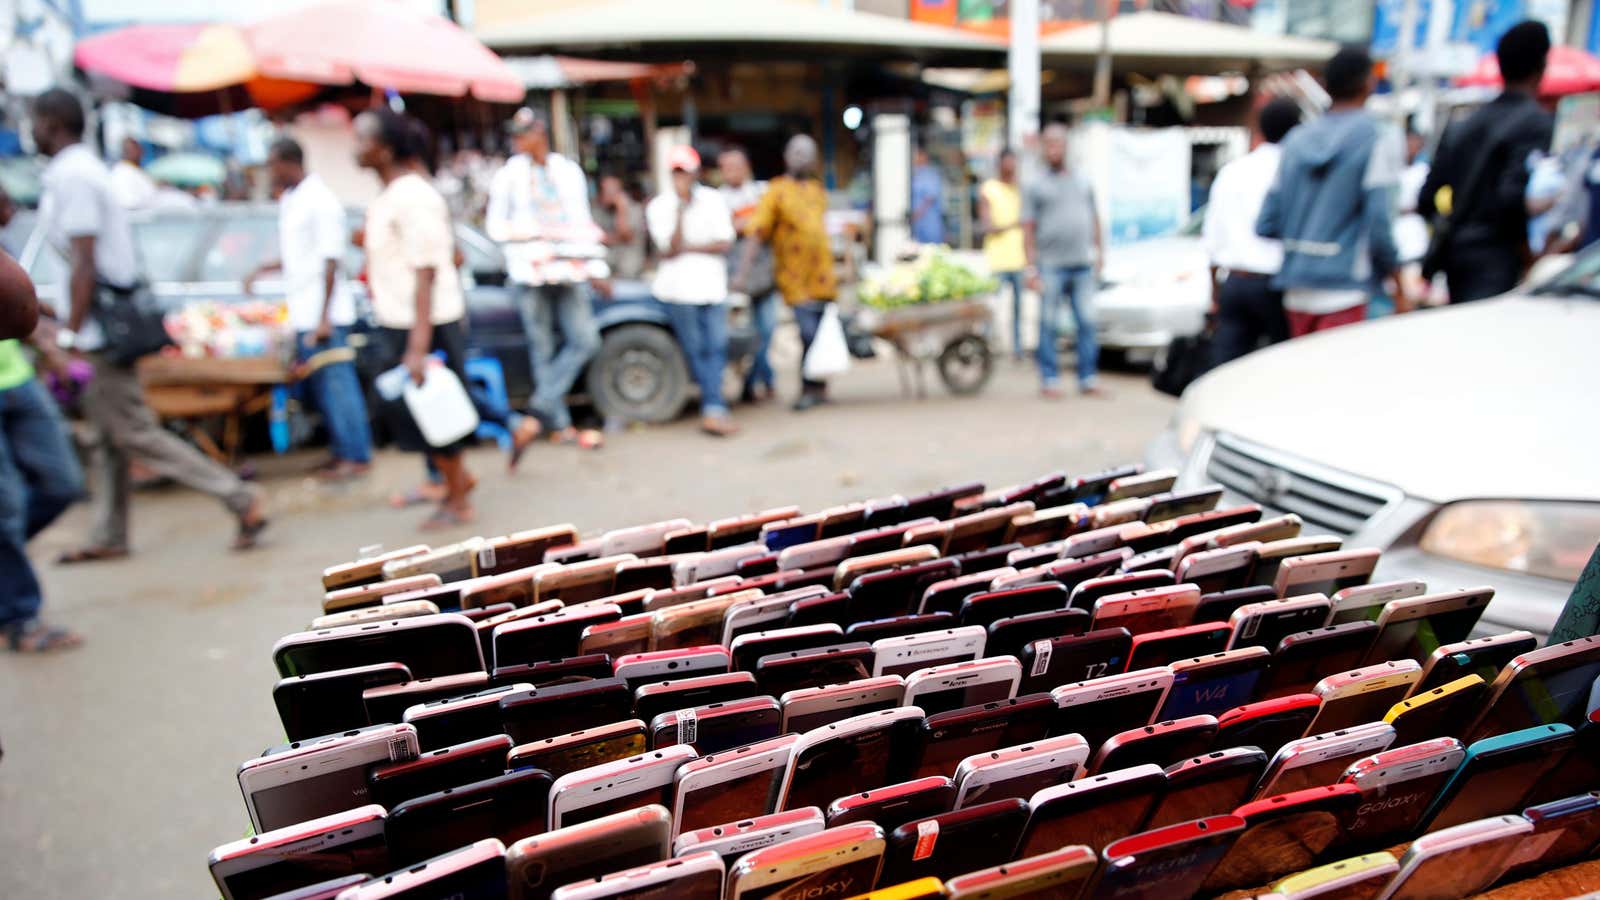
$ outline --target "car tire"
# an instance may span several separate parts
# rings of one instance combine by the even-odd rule
[[[632,422],[661,423],[677,418],[689,399],[689,375],[686,361],[681,349],[670,330],[653,325],[634,323],[619,326],[604,333],[599,350],[588,367],[586,383],[592,403],[607,422]]]

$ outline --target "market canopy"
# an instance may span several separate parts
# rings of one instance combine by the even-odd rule
[[[1120,70],[1136,69],[1156,74],[1197,74],[1244,70],[1257,66],[1269,68],[1293,68],[1323,64],[1339,49],[1335,42],[1285,35],[1275,35],[1240,26],[1167,13],[1148,11],[1120,14],[1112,18],[1109,25],[1109,43],[1114,67]],[[1079,64],[1091,67],[1099,52],[1101,40],[1100,25],[1093,23],[1061,31],[1041,39],[1041,52],[1046,64]]]
[[[477,31],[477,37],[496,50],[625,48],[654,44],[803,45],[811,58],[828,48],[865,53],[897,52],[916,57],[948,53],[986,56],[999,61],[1007,50],[1003,42],[983,35],[887,16],[777,0],[599,0]]]

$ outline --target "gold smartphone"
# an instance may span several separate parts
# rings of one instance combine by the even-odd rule
[[[462,581],[477,576],[478,552],[485,543],[483,537],[474,537],[467,540],[385,563],[382,568],[384,579],[389,580],[429,573],[437,574],[444,582]]]
[[[499,603],[511,603],[520,608],[534,603],[534,585],[536,577],[546,571],[552,571],[560,567],[553,564],[539,564],[533,566],[475,578],[461,585],[460,604],[463,609],[487,607]]]
[[[931,561],[940,557],[940,551],[934,546],[923,544],[842,560],[835,569],[834,590],[843,590],[857,577],[871,572]]]
[[[437,614],[440,610],[435,603],[425,600],[413,600],[375,606],[371,606],[323,615],[313,619],[307,630],[319,630],[346,625],[383,621],[427,614]]]
[[[541,601],[549,599],[560,599],[568,605],[599,599],[613,594],[616,569],[621,562],[638,559],[634,554],[622,554],[566,565],[539,574],[535,580],[535,599]]]
[[[383,577],[383,567],[386,563],[427,552],[430,548],[425,544],[418,544],[336,565],[325,568],[322,574],[322,584],[326,592],[380,581]]]
[[[432,573],[388,581],[381,581],[335,590],[327,593],[322,602],[323,613],[328,614],[382,604],[384,597],[439,586],[443,583],[438,575]]]
[[[547,771],[555,778],[582,769],[620,759],[625,759],[644,753],[647,749],[645,722],[637,719],[630,719],[516,746],[508,752],[507,770],[530,766]]]
[[[650,647],[654,614],[649,611],[625,616],[617,621],[587,626],[581,634],[578,656],[604,653],[615,659],[624,655],[649,651]]]
[[[739,591],[670,607],[652,612],[651,650],[664,650],[705,645],[720,644],[723,616],[726,610],[735,603],[762,596],[759,590]]]
[[[976,512],[949,520],[951,528],[948,542],[943,549],[946,553],[957,554],[1001,544],[1014,519],[1019,516],[1034,514],[1035,508],[1031,501],[1022,501],[997,508]]]
[[[544,555],[547,550],[576,544],[579,537],[575,528],[570,522],[489,538],[480,552],[479,575],[492,575],[538,565],[544,562]]]

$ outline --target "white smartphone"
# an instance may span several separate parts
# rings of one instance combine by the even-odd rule
[[[669,808],[673,801],[674,777],[678,767],[697,758],[698,753],[688,744],[677,744],[624,760],[617,760],[567,774],[556,780],[550,790],[547,822],[551,830],[581,823],[613,813],[653,804]]]
[[[672,851],[675,858],[705,851],[715,852],[730,866],[746,853],[759,849],[820,832],[825,829],[825,817],[818,807],[804,807],[796,809],[681,833],[673,843]]]
[[[1201,594],[1199,587],[1193,584],[1177,584],[1169,586],[1155,587],[1114,594],[1099,598],[1095,602],[1090,625],[1091,630],[1124,627],[1134,634],[1191,625]]]
[[[655,523],[630,527],[607,532],[601,536],[599,555],[605,557],[626,554],[653,556],[661,552],[667,533],[695,527],[688,519],[679,518]]]
[[[780,699],[782,710],[781,730],[785,732],[802,733],[857,715],[901,706],[904,698],[904,680],[899,676],[889,674],[840,684],[803,688],[784,693]]]
[[[1493,587],[1473,587],[1397,600],[1386,605],[1378,618],[1379,631],[1366,660],[1370,662],[1403,657],[1420,661],[1427,659],[1440,645],[1467,640],[1494,595]]]
[[[877,677],[887,675],[906,677],[919,669],[980,659],[983,654],[988,631],[982,626],[974,625],[879,639],[871,644],[874,655],[872,676]]]
[[[1344,824],[1351,843],[1367,845],[1397,839],[1414,833],[1432,802],[1464,759],[1465,750],[1460,741],[1450,736],[1392,749],[1357,760],[1346,771],[1341,780],[1357,787],[1362,793],[1354,818]]]
[[[1422,836],[1412,843],[1400,861],[1400,870],[1378,900],[1428,900],[1441,897],[1464,897],[1477,894],[1489,886],[1503,874],[1512,855],[1533,829],[1533,823],[1520,814],[1510,814],[1475,821],[1447,828]]]
[[[986,802],[1013,798],[1026,799],[1044,788],[1074,780],[1080,775],[1091,750],[1084,738],[1077,734],[1067,734],[967,757],[958,766],[955,773],[956,797],[954,808],[958,809]]]
[[[1288,635],[1322,627],[1326,624],[1330,602],[1324,594],[1307,595],[1245,604],[1234,610],[1229,619],[1232,630],[1227,647],[1231,650],[1254,646],[1266,648],[1270,652],[1276,651],[1282,639]]]
[[[337,900],[394,900],[442,894],[446,896],[466,896],[461,887],[489,884],[504,884],[506,848],[498,838],[485,838],[456,850],[374,879],[340,893]]]
[[[411,616],[439,614],[440,610],[436,604],[427,600],[410,600],[393,603],[387,603],[327,614],[314,618],[306,630],[317,630],[364,623],[406,618]]]
[[[617,658],[613,665],[613,675],[626,681],[631,689],[650,682],[725,673],[730,670],[731,657],[728,649],[720,645],[697,646],[629,654]]]
[[[1057,722],[1052,731],[1081,735],[1092,751],[1115,734],[1152,723],[1174,681],[1174,672],[1164,666],[1110,675],[1056,687],[1050,692],[1058,707]]]
[[[402,723],[344,733],[301,745],[298,749],[251,759],[240,766],[237,778],[254,830],[258,833],[273,830],[361,805],[369,797],[368,771],[374,764],[414,759],[420,753],[415,727]]]
[[[1252,800],[1335,783],[1351,765],[1363,758],[1386,750],[1395,739],[1395,731],[1389,723],[1375,722],[1340,731],[1314,735],[1290,741],[1282,746],[1269,764],[1253,795]]]
[[[800,735],[789,733],[764,741],[694,760],[680,767],[675,776],[675,798],[673,807],[674,839],[680,833],[766,815],[774,811],[778,792],[794,745]]]
[[[1008,565],[1006,569],[977,574],[991,576],[988,591],[997,591],[1043,583],[1051,578],[1050,564],[1042,564],[1017,570]]]
[[[592,881],[564,886],[551,893],[551,900],[641,900],[645,898],[685,897],[690,898],[721,898],[726,877],[725,864],[718,853],[706,851],[656,862],[603,876]]]
[[[802,570],[837,564],[847,557],[854,535],[847,534],[797,545],[783,549],[779,553],[777,564],[779,571]]]
[[[363,873],[370,877],[388,867],[384,832],[387,814],[381,805],[368,804],[239,839],[217,847],[210,854],[208,866],[223,900],[251,900],[302,887],[309,883],[335,876]]]
[[[683,586],[734,575],[740,563],[748,559],[766,554],[770,551],[762,543],[747,543],[698,554],[690,554],[674,563],[674,581],[676,585]]]
[[[1322,734],[1382,720],[1388,709],[1409,695],[1421,675],[1421,665],[1414,660],[1404,659],[1370,665],[1323,678],[1312,690],[1323,703],[1307,730],[1307,734]]]
[[[1327,624],[1334,625],[1357,621],[1377,621],[1384,606],[1391,601],[1419,596],[1427,592],[1426,583],[1415,579],[1404,579],[1356,586],[1337,591],[1331,596],[1332,612]]]
[[[782,627],[789,617],[789,607],[794,601],[827,595],[827,589],[821,586],[814,585],[776,594],[742,600],[729,607],[723,613],[723,630],[721,644],[729,647],[736,636],[744,633]]]
[[[927,715],[1013,698],[1021,677],[1020,662],[1013,657],[1004,656],[918,669],[906,677],[905,704],[910,707],[920,707]]]
[[[874,823],[861,822],[830,829],[751,852],[734,865],[729,874],[727,900],[750,900],[754,898],[852,896],[870,891],[881,870],[885,841],[882,828]]]

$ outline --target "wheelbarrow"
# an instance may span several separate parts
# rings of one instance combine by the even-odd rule
[[[862,338],[878,338],[894,348],[901,394],[921,398],[926,397],[926,369],[935,367],[948,392],[960,396],[973,395],[982,390],[993,374],[993,354],[987,338],[992,314],[990,306],[984,297],[962,300],[918,304],[887,309],[863,308],[853,316],[846,329],[852,348],[871,343]]]

